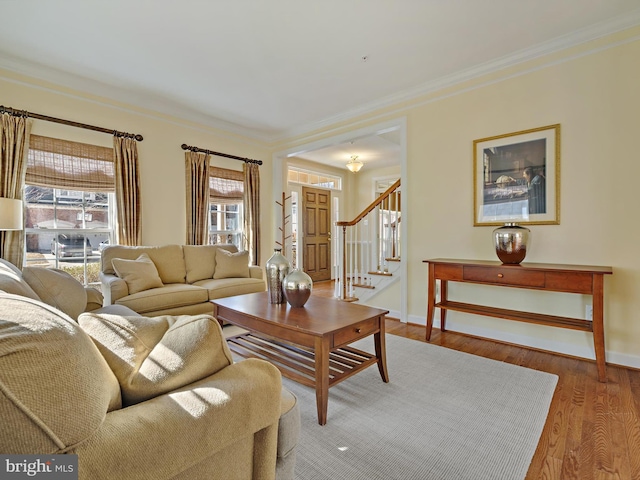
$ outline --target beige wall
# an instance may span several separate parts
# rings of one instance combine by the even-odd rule
[[[333,135],[394,118],[407,117],[407,183],[403,185],[405,226],[408,230],[408,278],[409,320],[424,323],[427,269],[421,260],[436,257],[496,260],[491,238],[492,227],[473,227],[472,140],[557,123],[561,123],[561,225],[531,226],[533,238],[527,261],[538,262],[613,266],[614,275],[605,279],[606,302],[605,311],[607,357],[609,361],[640,367],[640,255],[636,252],[640,241],[637,187],[640,170],[637,146],[640,133],[640,92],[637,81],[640,77],[640,29],[636,28],[568,51],[511,68],[507,71],[471,81],[413,102],[363,117],[349,125],[335,125],[326,130]],[[452,329],[593,358],[592,336],[587,333],[449,312],[448,319]],[[581,317],[591,297],[455,284],[450,286],[451,298],[494,305]],[[304,143],[304,137],[278,147],[283,149]],[[315,142],[323,132],[313,132]]]
[[[168,117],[157,115],[113,102],[53,87],[44,83],[0,71],[0,104],[37,113],[107,128],[143,135],[144,140],[138,144],[142,206],[142,243],[148,245],[173,244],[184,244],[186,236],[186,217],[184,151],[180,148],[183,143],[239,156],[263,160],[265,164],[260,168],[261,184],[261,204],[267,211],[263,212],[261,228],[265,229],[265,238],[273,238],[273,226],[269,218],[271,214],[272,183],[270,150],[250,140],[207,127]],[[83,129],[62,125],[35,119],[31,133],[108,146],[112,146],[112,136]],[[212,157],[212,164],[226,168],[242,170],[242,162],[220,157]],[[271,255],[273,246],[270,240],[262,244],[261,265]]]
[[[271,254],[276,227],[271,218],[274,198],[271,154],[393,119],[407,118],[407,181],[403,186],[404,216],[409,242],[404,258],[408,263],[408,320],[424,323],[427,269],[421,260],[433,257],[496,259],[491,242],[491,227],[473,227],[472,142],[476,139],[557,123],[561,123],[561,224],[556,226],[532,226],[533,241],[527,261],[613,266],[614,275],[606,279],[606,344],[608,361],[640,367],[640,257],[636,249],[640,242],[637,185],[640,174],[637,145],[640,132],[640,27],[462,83],[327,129],[269,146],[207,127],[157,115],[0,72],[0,104],[144,135],[140,146],[143,210],[143,242],[148,244],[183,243],[185,236],[183,143],[265,160],[261,172],[263,245],[262,265]],[[462,314],[450,313],[449,320],[452,329],[592,358],[591,334]],[[503,306],[582,317],[589,297],[453,284],[450,290],[453,298]],[[72,139],[110,145],[110,137],[37,121],[33,133],[58,135]],[[240,169],[241,163],[216,158],[217,165]]]

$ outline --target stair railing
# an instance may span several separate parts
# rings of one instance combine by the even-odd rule
[[[400,260],[401,254],[400,248],[402,235],[401,226],[401,199],[400,180],[398,180],[351,221],[339,221],[335,223],[336,237],[340,235],[342,240],[338,245],[338,260],[336,276],[336,292],[335,296],[345,301],[357,301],[354,291],[355,287],[368,288],[375,288],[372,284],[372,277],[376,275],[389,275],[388,262]]]

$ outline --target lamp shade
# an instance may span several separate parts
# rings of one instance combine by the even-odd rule
[[[23,204],[22,200],[6,198],[0,198],[0,230],[22,230],[23,226]]]

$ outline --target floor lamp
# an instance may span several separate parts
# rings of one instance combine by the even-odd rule
[[[15,230],[23,230],[23,200],[6,198],[0,197],[0,231]]]

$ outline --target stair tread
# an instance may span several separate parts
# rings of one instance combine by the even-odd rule
[[[389,272],[385,272],[369,271],[368,274],[371,275],[388,276],[393,276],[393,274]]]

